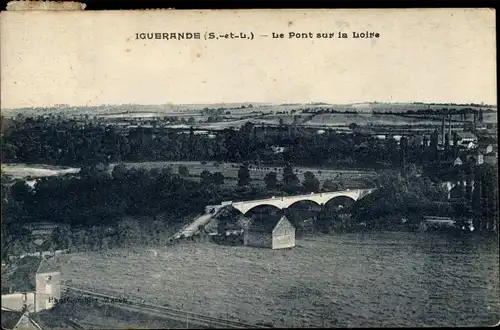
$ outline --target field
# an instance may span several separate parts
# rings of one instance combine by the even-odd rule
[[[409,110],[434,109],[450,108],[459,109],[472,107],[469,105],[435,104],[411,103],[367,103],[345,104],[274,104],[254,102],[248,102],[244,103],[197,104],[170,104],[148,105],[127,104],[119,105],[107,105],[83,107],[59,106],[55,107],[43,108],[2,109],[2,115],[9,117],[14,117],[20,113],[31,116],[37,114],[59,114],[75,116],[89,115],[92,116],[109,116],[127,113],[137,117],[146,116],[182,115],[189,116],[199,114],[203,108],[217,109],[221,108],[231,112],[231,115],[247,115],[252,112],[257,111],[261,111],[265,113],[271,113],[295,110],[299,112],[304,109],[325,108],[329,108],[341,111],[356,111],[360,113],[370,113],[374,111],[385,112],[403,112]],[[497,106],[485,106],[475,108],[492,109],[496,110]],[[249,108],[250,103],[254,106]]]
[[[270,323],[277,327],[284,326],[304,327],[317,326],[340,326],[337,311],[347,312],[359,316],[359,323],[365,319],[364,311],[346,310],[342,299],[348,298],[336,293],[343,288],[351,286],[351,276],[359,277],[362,271],[350,258],[342,258],[342,251],[335,250],[326,242],[298,241],[301,246],[291,250],[275,251],[257,248],[220,246],[208,243],[203,244],[181,245],[149,251],[118,250],[99,253],[74,254],[64,277],[71,280],[71,284],[104,293],[136,296],[153,303],[164,304],[211,316],[233,319],[254,323]],[[335,256],[336,262],[327,261]]]
[[[297,240],[298,247],[288,250],[273,250],[240,246],[223,246],[210,243],[195,243],[149,249],[136,248],[72,254],[72,259],[63,271],[63,278],[72,281],[68,285],[110,295],[143,299],[147,302],[211,316],[252,323],[270,324],[277,327],[371,327],[446,326],[481,326],[494,324],[498,319],[500,307],[498,299],[498,244],[488,243],[481,237],[461,238],[398,232],[369,232],[322,236]]]
[[[483,116],[483,122],[488,123],[497,123],[498,121],[497,113],[495,112],[493,113],[485,113]]]
[[[440,120],[425,120],[414,118],[408,118],[394,115],[382,114],[372,115],[374,114],[319,114],[311,120],[306,122],[307,125],[342,125],[347,126],[352,123],[362,126],[367,125],[414,125],[418,124],[423,125],[435,125],[440,124]]]
[[[441,123],[440,118],[410,117],[406,117],[390,114],[376,114],[365,112],[354,114],[345,113],[323,114],[314,115],[311,120],[307,118],[312,114],[306,114],[298,112],[299,118],[296,124],[310,127],[319,126],[317,127],[331,126],[337,129],[346,128],[349,124],[354,123],[361,126],[385,126],[428,125],[440,127]],[[228,128],[237,128],[242,126],[248,122],[258,125],[279,125],[281,123],[285,125],[290,125],[294,123],[294,115],[286,114],[269,114],[264,116],[256,115],[252,118],[238,119],[241,115],[236,111],[230,116],[225,117],[234,117],[236,120],[231,120],[219,122],[198,124],[197,127],[215,130],[220,130]],[[497,117],[497,113],[485,113],[483,123],[496,123]],[[462,121],[457,121],[454,117],[452,123],[453,127],[463,127]],[[468,120],[473,120],[471,115]]]
[[[424,109],[433,109],[438,110],[443,108],[447,108],[460,110],[466,108],[475,108],[492,109],[496,110],[498,108],[495,106],[487,105],[476,107],[470,105],[464,104],[439,104],[417,103],[359,103],[351,105],[341,106],[339,108],[349,108],[354,109],[359,112],[370,112],[374,111],[385,112],[404,112],[410,110],[418,111]]]
[[[186,328],[186,323],[167,319],[154,314],[141,312],[129,307],[106,304],[100,301],[96,302],[74,302],[82,299],[82,297],[74,295],[66,295],[67,301],[61,304],[54,310],[46,310],[36,314],[36,321],[46,329],[67,329],[66,321],[70,319],[78,322],[78,324],[86,328],[99,329],[172,329]]]
[[[142,168],[146,169],[171,167],[174,174],[177,173],[179,165],[183,165],[188,167],[190,175],[199,176],[204,169],[212,173],[217,172],[221,172],[225,177],[228,184],[236,184],[238,175],[238,171],[240,164],[234,163],[221,163],[207,162],[203,164],[200,162],[152,162],[130,163],[123,163],[129,168]],[[311,171],[319,180],[321,184],[328,179],[335,181],[341,180],[347,186],[351,188],[356,188],[360,186],[356,181],[367,179],[372,179],[376,177],[376,172],[372,171],[354,170],[321,169],[305,167],[293,167],[301,182],[304,178],[303,174],[307,171]],[[264,184],[263,179],[267,173],[273,171],[277,172],[278,180],[282,180],[282,167],[276,166],[252,166],[249,168],[251,179],[256,183],[260,182]]]

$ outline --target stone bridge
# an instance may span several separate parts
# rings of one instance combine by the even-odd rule
[[[373,188],[369,189],[358,189],[338,191],[334,192],[314,193],[304,195],[300,195],[281,197],[274,197],[266,199],[246,201],[236,202],[228,201],[220,203],[222,206],[226,206],[230,205],[241,212],[242,214],[246,214],[250,210],[259,206],[273,206],[279,209],[285,209],[289,207],[293,204],[302,201],[310,201],[319,205],[323,205],[334,199],[343,197],[356,201],[373,192],[377,188]]]

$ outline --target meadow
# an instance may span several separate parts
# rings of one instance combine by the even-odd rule
[[[305,123],[308,125],[316,124],[323,125],[343,125],[347,126],[352,123],[362,126],[367,125],[414,125],[418,124],[423,125],[425,124],[430,125],[440,125],[440,120],[424,120],[417,118],[410,118],[387,114],[377,114],[375,115],[370,113],[350,114],[320,114],[314,117]]]
[[[331,238],[324,238],[321,242],[309,241],[299,241],[300,246],[290,250],[272,250],[239,246],[233,247],[216,245],[211,243],[187,244],[148,250],[133,249],[74,254],[64,276],[72,281],[69,285],[112,295],[137,297],[152,303],[183,309],[207,315],[255,323],[297,327],[326,326],[338,325],[336,312],[343,304],[342,300],[348,297],[337,294],[339,287],[351,286],[350,276],[359,277],[361,269],[348,258],[343,258],[341,252],[328,243]],[[360,321],[365,318],[362,311],[351,309],[349,313],[359,314]],[[336,262],[328,262],[335,256]]]
[[[498,117],[496,112],[492,112],[494,113],[485,113],[483,119],[484,122],[487,123],[497,123],[498,121]]]
[[[124,164],[127,168],[159,169],[170,167],[173,173],[177,173],[179,165],[183,165],[187,167],[191,176],[199,176],[202,171],[206,170],[212,173],[217,172],[221,172],[224,176],[227,184],[232,185],[237,184],[238,171],[241,164],[233,163],[203,162],[189,161],[160,161],[158,162],[129,162]],[[343,180],[345,184],[352,184],[348,187],[356,188],[360,185],[354,181],[366,179],[374,179],[377,175],[375,171],[370,171],[351,169],[346,170],[322,168],[302,167],[297,166],[293,168],[298,177],[301,182],[304,178],[304,172],[311,171],[317,177],[321,184],[328,179],[335,181]],[[251,179],[256,183],[260,183],[264,184],[263,180],[267,173],[273,171],[277,173],[278,180],[282,180],[283,167],[277,166],[255,166],[251,165],[249,169]]]
[[[148,302],[212,316],[279,327],[381,327],[490,325],[498,320],[498,247],[486,248],[481,239],[474,242],[432,235],[398,232],[365,232],[367,233],[335,234],[299,239],[295,248],[287,250],[274,250],[241,246],[224,246],[211,243],[189,243],[150,249],[133,248],[72,254],[71,261],[63,271],[63,278],[71,281],[69,285],[109,295],[143,299]]]
[[[66,295],[67,300],[62,303],[55,309],[42,311],[36,314],[36,321],[46,329],[67,329],[67,325],[64,324],[66,320],[70,319],[78,322],[79,325],[88,329],[163,329],[167,328],[171,329],[186,328],[186,322],[172,320],[150,313],[142,312],[130,307],[111,304],[105,304],[101,301],[97,302],[77,302],[83,298],[74,294]]]

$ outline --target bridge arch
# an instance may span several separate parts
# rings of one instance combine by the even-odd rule
[[[283,209],[276,205],[265,203],[266,204],[261,204],[253,206],[243,212],[240,210],[239,210],[243,215],[247,215],[252,212],[259,208],[269,207],[277,211],[283,211]]]
[[[311,199],[302,199],[300,200],[296,200],[289,204],[285,207],[283,208],[289,208],[300,203],[305,203],[312,204],[316,206],[321,207],[322,203],[319,203],[318,201]]]
[[[362,198],[356,199],[351,196],[343,195],[338,195],[340,196],[335,196],[329,199],[324,203],[324,207],[327,208],[327,207],[336,206],[336,207],[340,206],[344,207],[348,206],[352,206],[356,201]]]

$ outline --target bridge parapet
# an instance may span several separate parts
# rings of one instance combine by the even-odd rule
[[[301,201],[310,201],[319,205],[323,205],[333,198],[342,196],[350,198],[355,201],[362,198],[375,190],[377,188],[372,188],[370,189],[357,189],[323,193],[314,193],[291,196],[275,197],[250,201],[232,202],[224,202],[220,205],[231,205],[244,214],[254,207],[265,205],[273,206],[282,209],[286,208],[295,203]]]

